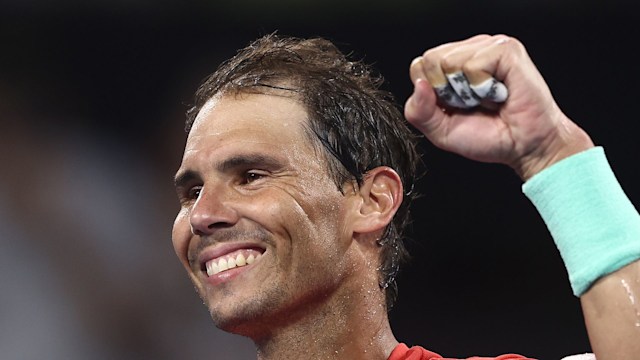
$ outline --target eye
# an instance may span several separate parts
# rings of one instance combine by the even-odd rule
[[[266,176],[266,174],[252,170],[251,171],[247,171],[244,175],[243,183],[246,184],[250,184]]]
[[[199,196],[201,192],[202,188],[202,186],[195,186],[191,188],[190,188],[187,193],[187,199],[192,200],[196,200]]]

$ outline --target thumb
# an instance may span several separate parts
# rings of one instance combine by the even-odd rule
[[[412,94],[405,103],[404,112],[406,119],[415,127],[424,134],[427,135],[444,118],[445,114],[437,105],[437,97],[434,90],[427,80],[420,78],[414,81],[414,90]]]

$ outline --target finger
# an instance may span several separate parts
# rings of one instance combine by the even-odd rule
[[[472,61],[479,55],[483,56],[483,50],[492,45],[496,42],[495,38],[490,36],[478,36],[469,41],[462,43],[459,47],[455,48],[444,54],[441,60],[442,67],[450,84],[455,91],[464,103],[466,108],[471,108],[480,105],[494,109],[495,107],[489,102],[505,102],[507,95],[507,90],[505,85],[495,80],[489,73],[480,68],[473,67],[482,64]]]
[[[460,89],[456,89],[446,75],[441,66],[435,52],[431,52],[428,57],[421,57],[417,62],[414,71],[428,80],[428,81],[433,87],[440,101],[448,106],[463,109],[475,106],[476,104],[469,103],[460,96]],[[465,97],[473,92],[466,90]]]
[[[429,50],[426,52],[435,52],[444,53],[448,52],[453,48],[457,48],[471,46],[483,42],[492,37],[492,36],[485,34],[477,35],[472,37],[458,41],[456,41],[440,45]]]
[[[477,97],[470,87],[469,82],[461,70],[464,63],[473,56],[479,45],[487,40],[488,35],[481,35],[463,41],[443,45],[425,52],[422,63],[426,73],[432,83],[441,101],[449,106],[462,109],[467,109],[472,108],[481,104],[481,99]],[[446,84],[442,82],[446,80]]]
[[[483,84],[493,78],[501,83],[506,77],[506,70],[519,61],[521,53],[519,47],[519,43],[517,40],[504,35],[497,35],[486,40],[482,45],[462,66],[462,70],[467,77],[471,85],[475,87],[491,87],[491,83]]]
[[[508,94],[507,87],[493,76],[500,55],[504,50],[501,45],[510,41],[509,37],[502,35],[495,36],[479,35],[466,40],[442,45],[427,51],[412,62],[410,70],[411,78],[413,82],[420,78],[426,78],[433,87],[440,101],[447,106],[463,109],[469,109],[480,105],[494,110],[496,106],[490,102],[499,103],[506,101]]]
[[[411,67],[410,74],[415,83],[415,79],[421,78],[426,80],[434,87],[438,87],[447,85],[448,81],[436,59],[432,59],[433,54],[430,54],[430,57],[422,56],[415,59],[414,60]]]
[[[470,41],[441,55],[441,65],[451,86],[465,104],[464,108],[471,108],[479,105],[495,110],[495,105],[490,102],[501,103],[507,100],[508,94],[508,89],[503,83],[495,79],[491,70],[500,58],[506,49],[502,45],[511,39],[503,35],[477,37],[474,41]]]
[[[418,79],[426,79],[426,76],[423,69],[422,62],[422,58],[421,56],[414,58],[411,63],[410,68],[410,76],[411,80],[414,85]]]
[[[443,111],[437,106],[436,95],[427,80],[420,78],[415,83],[413,94],[409,98],[406,103],[404,109],[404,113],[407,120],[415,127],[426,135],[431,132],[434,127],[443,120],[444,115]]]
[[[495,78],[494,74],[497,70],[496,66],[504,55],[506,49],[502,45],[510,40],[507,36],[500,35],[487,39],[482,45],[464,64],[462,68],[463,72],[469,81],[471,89],[479,98],[497,103],[505,102],[508,97],[508,90],[505,84]],[[487,104],[484,100],[482,104]]]
[[[456,93],[449,83],[444,73],[436,71],[438,69],[433,69],[430,74],[427,74],[424,69],[423,62],[423,57],[417,57],[412,62],[410,66],[410,78],[415,85],[418,79],[427,79],[432,86],[438,98],[444,103],[449,106],[457,108],[464,108],[466,107],[465,103]]]

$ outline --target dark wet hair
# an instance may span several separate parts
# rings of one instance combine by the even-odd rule
[[[397,295],[396,277],[401,263],[408,257],[403,241],[403,233],[409,222],[409,205],[415,196],[414,185],[419,157],[415,149],[417,137],[409,128],[391,94],[380,89],[383,79],[361,61],[351,61],[331,42],[322,38],[302,39],[270,34],[257,39],[230,59],[220,65],[218,69],[203,82],[196,93],[195,104],[187,113],[186,131],[189,131],[200,109],[210,98],[219,93],[266,93],[278,89],[292,91],[305,107],[308,113],[310,134],[321,144],[329,164],[329,173],[340,190],[348,182],[356,182],[361,186],[367,171],[379,166],[390,166],[400,175],[405,191],[403,201],[393,219],[377,243],[382,247],[379,285],[385,290],[387,309],[391,308]]]

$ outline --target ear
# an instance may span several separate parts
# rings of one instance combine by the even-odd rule
[[[355,217],[353,224],[353,231],[360,234],[373,233],[384,229],[392,220],[403,199],[403,188],[401,180],[398,174],[394,170],[389,167],[384,166],[372,169],[365,174],[364,180],[358,191],[362,200],[359,204],[359,210]]]

